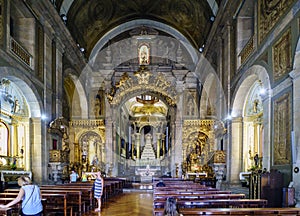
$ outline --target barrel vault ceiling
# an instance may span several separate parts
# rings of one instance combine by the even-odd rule
[[[218,10],[221,0],[125,0],[56,0],[55,3],[56,8],[61,17],[65,19],[66,25],[76,41],[79,45],[85,49],[88,56],[99,39],[114,28],[124,23],[138,19],[148,19],[168,25],[176,29],[188,39],[193,46],[197,49],[204,44],[209,33],[214,18]],[[122,37],[127,37],[124,33]]]

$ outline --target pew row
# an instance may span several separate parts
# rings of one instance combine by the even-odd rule
[[[179,214],[180,213],[185,216],[209,215],[245,215],[264,215],[269,216],[274,215],[281,216],[285,215],[294,216],[299,216],[300,214],[300,208],[181,208],[183,209],[179,209]],[[161,208],[154,211],[154,216],[164,216],[163,211],[165,210]]]

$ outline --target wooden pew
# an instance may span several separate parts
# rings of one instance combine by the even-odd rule
[[[15,215],[13,214],[18,214],[19,209],[21,208],[22,202],[22,201],[19,202],[9,208],[6,209],[9,210],[7,214],[11,215],[11,214]],[[14,197],[0,197],[0,204],[6,204],[12,201],[16,198],[15,194]],[[44,215],[45,213],[45,208],[47,201],[47,199],[43,198],[42,197],[43,213]],[[4,212],[0,211],[0,215],[7,215],[5,214],[1,214]]]
[[[64,191],[69,190],[73,190],[78,191],[78,190],[82,191],[82,201],[87,203],[86,207],[89,207],[87,208],[92,209],[94,202],[93,198],[93,194],[92,187],[90,186],[77,186],[55,185],[44,185],[40,186],[41,190],[52,190],[52,189],[56,190],[60,190]]]
[[[67,201],[68,195],[66,194],[48,193],[44,193],[43,192],[42,197],[47,199],[46,205],[44,209],[46,215],[53,213],[58,213],[63,212],[64,214],[64,216],[67,216],[69,211],[69,215],[72,216],[73,214],[73,210],[72,206],[67,206]]]
[[[2,208],[4,209],[0,209],[0,215],[7,216],[12,216],[13,210],[12,212],[12,208]]]
[[[68,211],[72,216],[73,208],[72,206],[67,206],[67,195],[65,192],[61,193],[56,193],[51,190],[51,189],[55,188],[55,185],[49,185],[49,190],[50,188],[51,192],[43,193],[41,188],[43,187],[41,186],[40,185],[40,189],[42,193],[42,198],[50,199],[47,202],[45,209],[47,213],[51,213],[55,212],[58,213],[62,211],[64,214],[64,216],[66,216],[68,215]],[[15,197],[18,195],[19,189],[15,188],[10,188],[12,189],[5,189],[3,193],[0,193],[0,197]],[[52,208],[52,212],[51,210]]]
[[[267,206],[267,200],[263,199],[214,199],[210,199],[208,200],[190,200],[192,201],[186,200],[177,200],[177,204],[178,208],[251,208],[263,208]],[[153,204],[154,209],[164,208],[165,202],[167,201],[163,200],[155,200]]]
[[[157,195],[154,197],[154,201],[157,199],[161,200],[165,200],[169,197],[173,197],[177,199],[178,200],[193,200],[210,199],[243,199],[246,197],[245,194],[212,194],[194,195],[189,195],[179,194],[174,193],[174,194]]]
[[[233,193],[231,191],[227,191],[213,190],[212,191],[208,190],[203,190],[197,191],[199,190],[193,191],[194,190],[189,191],[185,191],[177,190],[175,191],[154,191],[153,194],[154,196],[159,195],[168,195],[170,196],[172,194],[189,195],[195,195],[212,194],[229,194]]]
[[[82,201],[82,191],[78,190],[55,190],[55,187],[54,189],[44,190],[46,189],[41,189],[42,195],[45,194],[66,194],[68,195],[67,200],[67,204],[72,206],[74,211],[74,208],[77,209],[78,209],[79,214],[83,213],[85,210],[85,202]]]
[[[203,209],[199,208],[195,208],[187,209],[189,208],[184,208],[179,210],[181,214],[185,216],[200,215],[208,215],[206,214],[213,215],[267,215],[300,215],[300,208],[209,208]]]

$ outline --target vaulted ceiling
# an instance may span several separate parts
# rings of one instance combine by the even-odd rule
[[[213,20],[218,10],[221,0],[125,0],[64,0],[56,0],[55,5],[58,12],[61,16],[65,18],[66,25],[76,41],[81,47],[85,48],[87,55],[89,55],[99,39],[118,26],[127,22],[140,19],[147,19],[162,23],[176,29],[189,40],[192,45],[197,49],[204,44],[211,28]],[[129,35],[123,34],[122,37],[129,37]]]

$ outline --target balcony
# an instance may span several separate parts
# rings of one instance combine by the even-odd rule
[[[24,63],[31,68],[32,68],[32,59],[33,59],[31,55],[16,41],[11,37],[10,40],[10,51],[20,60]]]
[[[254,43],[254,37],[252,36],[248,41],[244,47],[239,54],[240,60],[241,61],[241,65],[243,65],[245,62],[254,51],[255,48]]]

